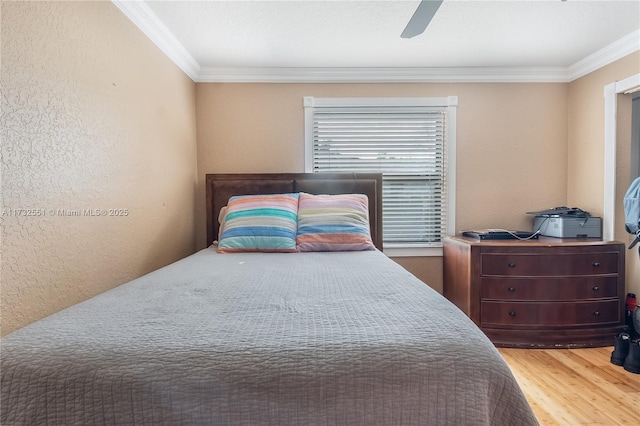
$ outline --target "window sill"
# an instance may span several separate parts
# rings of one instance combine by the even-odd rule
[[[408,247],[406,248],[384,248],[383,253],[389,257],[443,257],[443,247]]]

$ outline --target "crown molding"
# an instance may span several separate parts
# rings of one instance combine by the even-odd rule
[[[163,52],[184,72],[193,80],[196,81],[200,72],[200,65],[164,24],[143,1],[112,0],[112,3],[121,11]]]
[[[640,28],[624,37],[597,51],[592,54],[568,67],[567,72],[569,76],[569,81],[572,81],[592,72],[636,51],[640,50]]]
[[[471,67],[397,68],[361,68],[357,67],[347,68],[301,68],[289,67],[283,68],[251,67],[203,67],[196,81],[201,82],[228,82],[289,83],[445,83],[468,82],[568,82],[567,70],[562,67],[532,68]]]
[[[640,49],[640,29],[605,47],[568,67],[385,67],[379,68],[357,67],[350,68],[326,67],[202,67],[143,1],[110,0],[181,69],[195,82],[272,83],[498,83],[547,82],[566,83],[581,77]]]

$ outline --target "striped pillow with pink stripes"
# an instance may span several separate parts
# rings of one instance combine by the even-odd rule
[[[298,252],[327,251],[358,251],[375,249],[370,233],[368,211],[368,199],[366,195],[360,194],[325,195],[316,195],[301,193],[299,201],[298,214],[298,227],[296,239]]]

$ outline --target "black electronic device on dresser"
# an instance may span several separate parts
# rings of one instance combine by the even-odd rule
[[[525,241],[516,240],[490,241],[452,236],[444,241],[444,295],[468,315],[498,347],[573,347],[610,346],[615,335],[625,329],[624,276],[625,255],[623,243],[605,242],[595,239],[566,240],[548,237]]]

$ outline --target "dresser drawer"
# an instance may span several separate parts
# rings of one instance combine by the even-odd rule
[[[542,278],[505,278],[485,277],[481,278],[481,299],[490,299],[519,301],[567,301],[604,298],[619,298],[618,289],[618,276],[591,276],[590,277]]]
[[[482,253],[481,258],[481,276],[552,276],[616,274],[618,269],[618,253],[607,252],[596,253],[566,254],[506,254]]]
[[[481,301],[481,326],[506,326],[510,327],[517,326],[531,326],[535,327],[544,326],[548,327],[552,326],[557,327],[594,325],[620,323],[620,299],[602,301],[562,302],[515,302]]]

